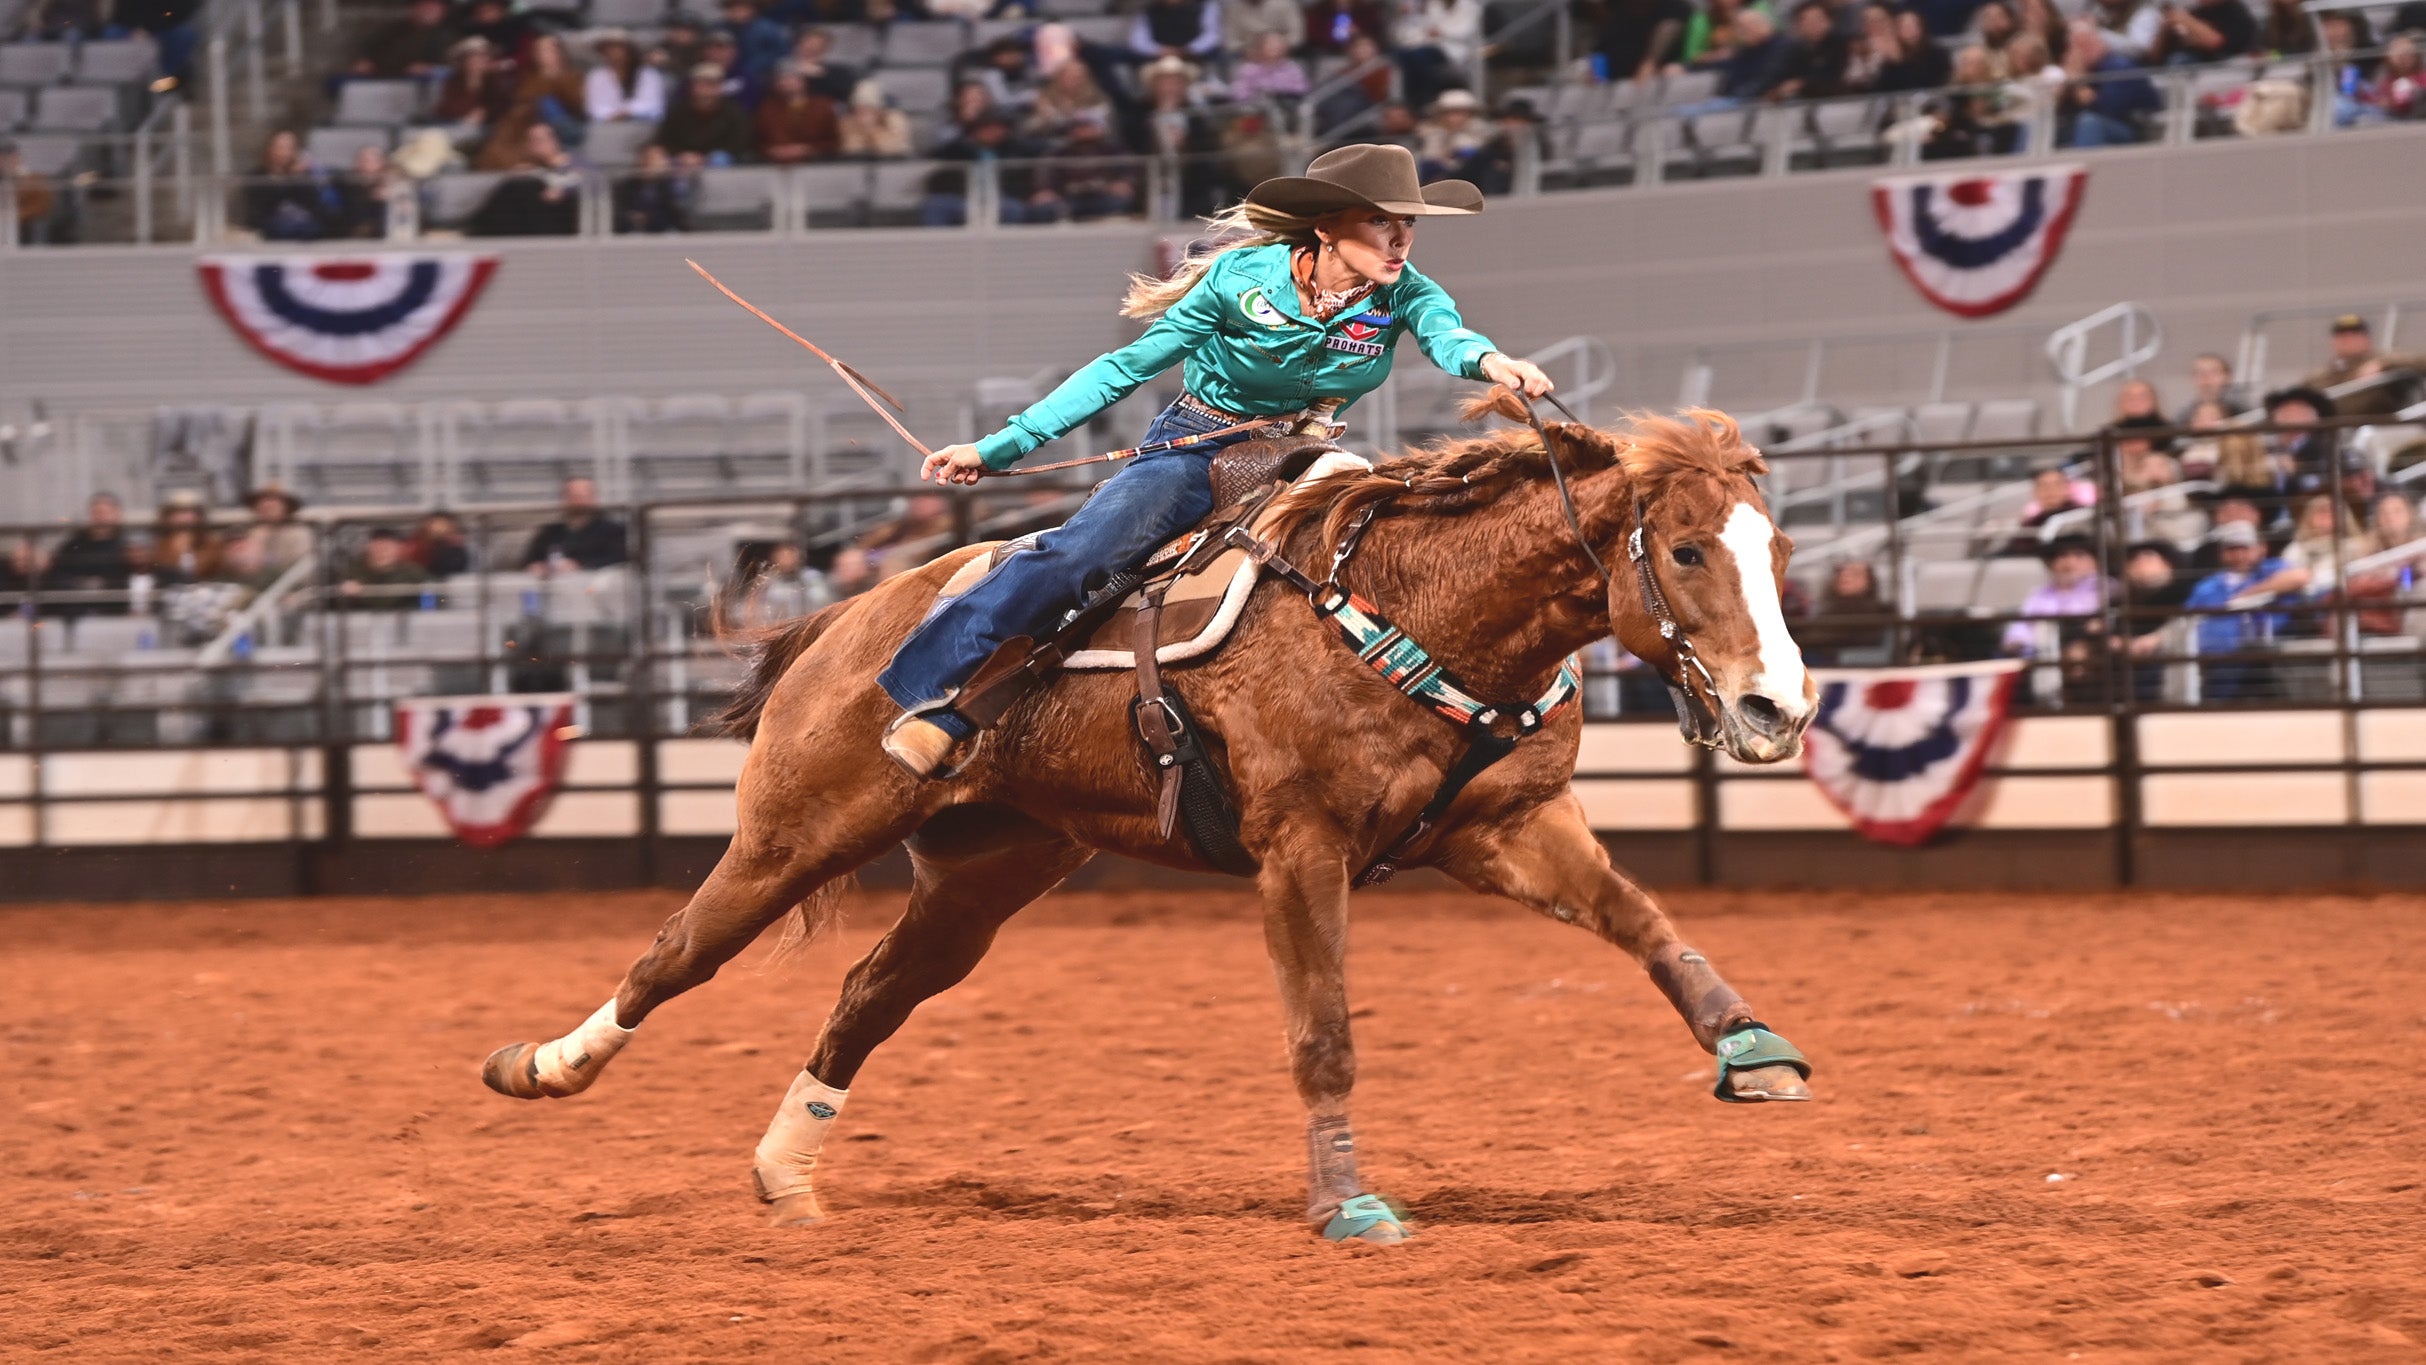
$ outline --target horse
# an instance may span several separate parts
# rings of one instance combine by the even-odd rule
[[[914,874],[906,911],[847,975],[836,1004],[753,1157],[753,1179],[777,1226],[820,1221],[815,1159],[861,1066],[921,1002],[965,978],[1008,918],[1105,850],[1173,868],[1205,869],[1189,842],[1156,818],[1157,785],[1131,732],[1134,680],[1119,673],[1067,673],[1012,706],[951,775],[920,783],[878,751],[894,709],[873,679],[954,573],[989,546],[958,549],[855,598],[762,633],[753,670],[723,720],[750,747],[737,784],[738,828],[725,854],[592,1017],[563,1038],[501,1047],[482,1069],[491,1089],[522,1099],[584,1092],[654,1010],[712,975],[789,911],[788,942],[823,929],[851,872],[906,841]],[[1685,738],[1758,764],[1795,756],[1817,696],[1781,613],[1789,541],[1773,524],[1752,478],[1766,468],[1726,415],[1693,409],[1676,416],[1636,415],[1609,431],[1574,422],[1497,429],[1293,485],[1272,501],[1268,541],[1295,564],[1337,550],[1334,575],[1470,691],[1513,716],[1558,681],[1578,649],[1611,635],[1670,682]],[[1350,885],[1423,811],[1473,738],[1379,673],[1318,619],[1314,598],[1266,575],[1220,651],[1164,671],[1228,778],[1281,992],[1290,1072],[1307,1112],[1309,1225],[1331,1239],[1391,1243],[1409,1235],[1405,1219],[1361,1185],[1348,1113],[1356,1066],[1343,973]],[[1582,728],[1578,706],[1536,723],[1462,790],[1401,860],[1595,933],[1643,965],[1705,1052],[1719,1053],[1719,1099],[1808,1100],[1808,1067],[1680,936],[1655,899],[1615,868],[1570,789]],[[1514,397],[1496,390],[1468,411],[1530,417]],[[1752,1030],[1781,1048],[1729,1057]]]

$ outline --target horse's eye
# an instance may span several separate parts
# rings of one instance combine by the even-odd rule
[[[1687,567],[1694,567],[1702,565],[1704,561],[1702,553],[1697,547],[1687,545],[1675,547],[1671,552],[1672,559],[1679,565]]]

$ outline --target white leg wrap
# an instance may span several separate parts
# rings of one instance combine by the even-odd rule
[[[571,1033],[540,1046],[534,1059],[536,1074],[542,1087],[553,1094],[573,1094],[589,1087],[606,1064],[632,1037],[634,1030],[621,1027],[616,1023],[617,1003],[612,998]]]
[[[804,1069],[793,1081],[778,1112],[754,1152],[761,1195],[770,1202],[787,1195],[812,1192],[812,1173],[819,1151],[849,1092],[825,1085]]]

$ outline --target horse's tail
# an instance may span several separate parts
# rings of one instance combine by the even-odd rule
[[[796,660],[857,600],[847,599],[825,607],[809,615],[767,627],[728,633],[720,624],[725,618],[721,602],[715,607],[719,641],[738,644],[742,650],[755,656],[749,680],[737,688],[729,704],[711,719],[716,733],[747,740],[753,738],[774,688]]]

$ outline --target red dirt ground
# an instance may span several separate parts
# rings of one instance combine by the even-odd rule
[[[561,1032],[602,1000],[675,898],[653,895],[16,909],[0,912],[6,1085],[0,1097],[0,1356],[131,1359],[444,1358],[501,1346],[569,1360],[1853,1360],[1905,1354],[1939,1359],[2416,1360],[2426,1339],[2426,1135],[2416,1078],[2426,1027],[2426,903],[2413,899],[1682,894],[1674,905],[1689,934],[1818,1065],[1818,1104],[1734,1109],[1709,1099],[1706,1059],[1631,965],[1575,931],[1462,895],[1377,895],[1360,900],[1352,965],[1363,1073],[1357,1117],[1368,1179],[1412,1208],[1420,1236],[1404,1248],[1329,1247],[1300,1228],[1300,1121],[1281,1061],[1276,1000],[1245,896],[1065,895],[1028,912],[969,983],[928,1006],[865,1070],[820,1172],[832,1220],[813,1230],[766,1229],[748,1192],[747,1157],[851,959],[892,906],[866,896],[850,930],[773,974],[744,963],[656,1016],[589,1096],[522,1104],[483,1091],[475,1066],[494,1045]]]

